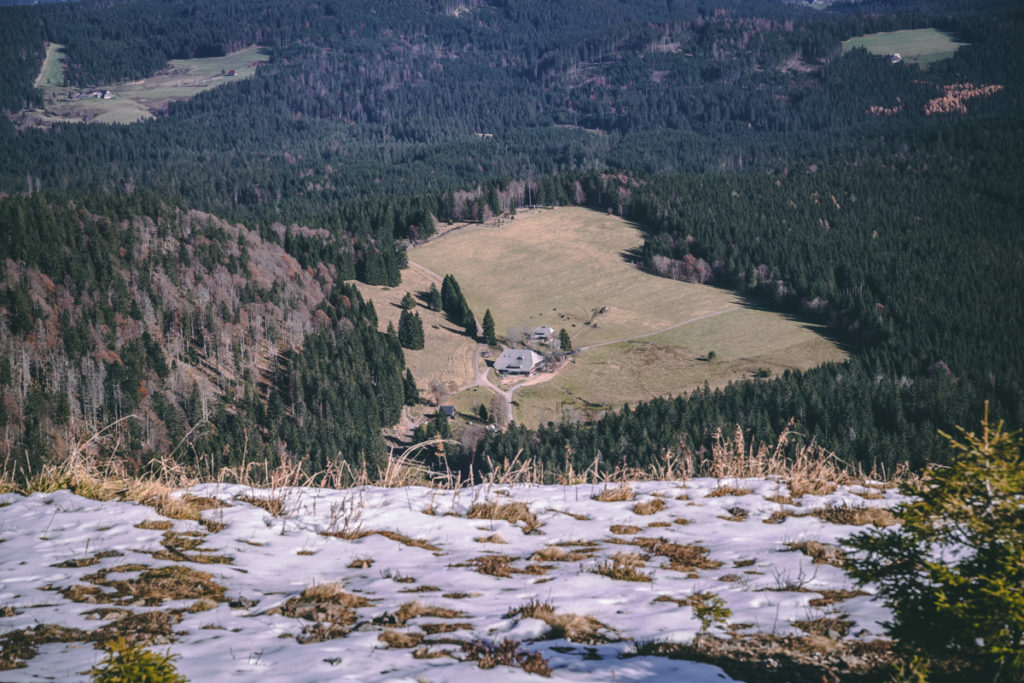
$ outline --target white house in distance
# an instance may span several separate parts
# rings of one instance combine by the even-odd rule
[[[505,374],[517,374],[526,375],[531,374],[538,365],[543,361],[543,357],[530,349],[505,349],[494,363],[494,368],[498,373]]]
[[[548,343],[552,340],[554,333],[553,327],[543,326],[535,329],[531,335],[531,341],[544,343]]]

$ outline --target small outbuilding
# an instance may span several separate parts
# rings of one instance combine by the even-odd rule
[[[553,338],[554,332],[553,328],[547,326],[543,326],[535,329],[531,335],[531,341],[546,343],[550,342]]]
[[[543,360],[543,356],[529,349],[505,349],[494,363],[494,368],[498,373],[505,374],[512,374],[527,375],[532,373]]]
[[[441,405],[440,408],[445,417],[451,419],[455,417],[456,413],[456,409],[454,405]]]

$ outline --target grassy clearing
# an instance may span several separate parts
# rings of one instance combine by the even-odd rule
[[[405,359],[424,398],[434,383],[441,383],[449,393],[473,381],[472,357],[476,347],[475,342],[467,337],[460,328],[450,323],[442,313],[434,312],[425,307],[420,294],[428,292],[434,280],[418,269],[408,268],[402,272],[402,284],[393,288],[374,286],[354,282],[363,297],[373,302],[378,315],[380,328],[385,330],[390,322],[397,328],[401,312],[400,301],[408,291],[419,300],[415,312],[419,314],[423,322],[424,340],[424,350],[405,350]],[[490,392],[483,392],[478,401],[490,407]],[[472,409],[471,398],[466,408]],[[459,403],[459,410],[463,412],[463,406]]]
[[[75,96],[92,92],[91,88],[64,87],[63,64],[63,45],[49,44],[47,51],[47,57],[35,85],[44,91],[45,111],[21,112],[20,125],[46,127],[58,123],[80,122],[93,123],[129,123],[154,117],[154,112],[165,109],[170,102],[187,99],[201,92],[226,83],[251,77],[255,73],[256,65],[269,59],[269,55],[255,46],[222,57],[171,61],[163,71],[151,77],[135,81],[112,84],[101,89],[110,91],[114,97],[110,99],[85,98],[69,99]]]
[[[651,337],[587,350],[551,381],[523,388],[516,394],[515,420],[529,426],[558,420],[589,418],[600,412],[660,396],[681,394],[702,386],[706,382],[714,388],[736,380],[752,378],[759,368],[766,368],[774,377],[789,369],[806,370],[826,362],[843,362],[847,355],[820,334],[822,328],[789,319],[776,313],[753,309],[735,309]],[[704,356],[710,349],[715,351],[716,359],[708,362]]]
[[[452,273],[459,282],[473,311],[491,309],[498,337],[506,336],[510,327],[532,331],[536,326],[549,325],[556,330],[565,327],[571,334],[575,348],[655,331],[679,322],[739,305],[738,299],[730,293],[704,286],[674,282],[641,272],[623,259],[623,254],[642,246],[643,233],[634,225],[619,218],[581,208],[569,207],[528,212],[499,227],[469,226],[438,240],[409,251],[410,259],[438,273]],[[594,310],[608,309],[594,318]]]
[[[475,312],[491,309],[499,336],[509,337],[545,325],[569,331],[575,349],[602,344],[585,350],[552,380],[524,388],[516,394],[515,420],[530,427],[552,421],[594,418],[598,413],[659,396],[681,394],[705,384],[718,386],[749,377],[760,367],[777,374],[787,369],[807,369],[824,362],[845,360],[846,355],[811,326],[771,312],[749,308],[733,293],[711,287],[673,281],[644,273],[629,262],[631,252],[642,245],[643,235],[636,226],[616,217],[576,207],[527,212],[499,227],[469,226],[410,251],[410,259],[439,274],[453,273]],[[717,354],[714,362],[704,359],[711,349]],[[655,333],[633,341],[618,341]]]
[[[863,47],[873,54],[884,55],[899,53],[905,62],[918,64],[922,66],[951,57],[957,49],[968,44],[955,41],[952,34],[930,28],[876,33],[852,38],[842,43],[843,52],[859,47]]]
[[[47,43],[46,48],[46,56],[39,74],[34,83],[34,87],[38,88],[47,87],[58,87],[63,86],[65,82],[63,61],[66,56],[64,50],[65,46],[54,43]]]

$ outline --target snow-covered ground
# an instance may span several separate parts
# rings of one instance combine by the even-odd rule
[[[582,681],[635,680],[731,681],[715,666],[652,656],[628,656],[636,643],[691,641],[702,626],[692,610],[695,593],[724,600],[732,615],[712,627],[713,634],[803,634],[795,623],[839,616],[850,628],[830,637],[870,639],[880,636],[887,611],[873,596],[828,593],[856,588],[840,569],[788,547],[806,540],[831,545],[859,528],[829,523],[807,513],[828,508],[891,507],[901,499],[896,491],[847,485],[824,495],[804,495],[788,503],[785,482],[697,479],[683,482],[631,483],[634,499],[606,502],[595,499],[606,486],[481,486],[454,491],[410,488],[256,490],[238,485],[201,485],[187,493],[225,502],[202,513],[209,524],[164,518],[142,504],[94,501],[65,492],[0,496],[0,636],[46,623],[91,632],[137,613],[161,610],[165,628],[154,649],[176,653],[178,670],[193,681],[432,680],[539,680],[514,667],[477,668],[459,642],[513,639],[547,659],[553,678]],[[0,680],[78,680],[104,656],[91,642],[42,643],[24,668],[0,671]],[[583,643],[552,637],[550,622],[516,613],[532,603],[552,607],[555,615],[593,617]],[[177,566],[208,573],[213,580],[199,585],[161,583],[153,568]],[[306,588],[339,582],[347,608],[300,597]],[[276,516],[244,499],[283,499],[284,513]],[[594,571],[602,568],[632,570],[640,580],[613,578]],[[732,495],[707,495],[727,484],[740,489]]]

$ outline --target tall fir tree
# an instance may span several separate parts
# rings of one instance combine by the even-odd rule
[[[422,322],[418,314],[403,310],[400,316],[398,330],[398,338],[402,347],[413,350],[424,349],[424,335],[422,327]]]
[[[565,328],[562,328],[559,333],[559,341],[561,349],[563,352],[567,353],[572,351],[572,342],[569,334]]]
[[[489,309],[486,309],[482,323],[482,331],[484,342],[489,345],[493,346],[497,344],[497,340],[495,332],[495,324],[491,313]]]

